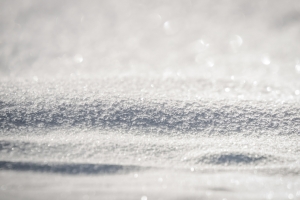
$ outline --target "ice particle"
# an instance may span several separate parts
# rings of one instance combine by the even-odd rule
[[[265,65],[269,65],[271,62],[270,58],[268,56],[264,56],[263,58],[262,56],[261,62]]]
[[[141,197],[141,200],[147,200],[147,195],[146,197],[145,195]]]
[[[179,32],[180,28],[180,26],[178,22],[174,21],[166,21],[163,26],[164,30],[166,35],[173,35]]]
[[[294,197],[294,195],[293,194],[289,194],[288,197],[288,199],[293,199]]]
[[[74,56],[74,61],[77,63],[82,63],[83,62],[83,58],[82,55],[78,54]]]
[[[300,73],[300,64],[297,64],[295,67],[296,72],[299,73]]]

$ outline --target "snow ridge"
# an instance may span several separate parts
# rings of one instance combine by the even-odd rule
[[[132,98],[106,97],[86,99],[78,98],[58,99],[52,102],[36,97],[35,101],[7,102],[1,102],[0,119],[1,128],[6,129],[30,127],[70,127],[79,126],[90,127],[136,129],[138,128],[156,130],[203,131],[220,133],[241,132],[256,132],[273,131],[279,134],[299,134],[300,126],[300,108],[295,105],[291,104],[280,105],[268,102],[259,102],[251,103],[248,101],[229,101],[227,100],[210,102],[205,100],[194,101],[166,100],[143,100]]]

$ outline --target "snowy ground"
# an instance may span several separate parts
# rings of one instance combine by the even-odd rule
[[[22,1],[0,1],[0,199],[139,199],[143,200],[162,199],[300,199],[300,45],[300,3],[296,1],[137,1],[48,1],[22,0]]]
[[[145,196],[150,199],[241,199],[299,199],[299,136],[295,135],[283,136],[278,136],[270,134],[257,136],[223,135],[193,135],[181,133],[177,135],[155,134],[125,133],[118,131],[84,131],[67,129],[44,132],[40,130],[20,133],[9,132],[1,136],[1,160],[0,165],[2,169],[0,174],[1,194],[2,199],[40,199],[41,195],[45,199],[141,199]]]

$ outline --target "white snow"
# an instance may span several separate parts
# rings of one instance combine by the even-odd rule
[[[300,111],[299,36],[300,4],[296,1],[143,1],[40,1],[34,0],[10,1],[2,0],[0,7],[0,199],[135,199],[139,200],[166,199],[300,199]]]

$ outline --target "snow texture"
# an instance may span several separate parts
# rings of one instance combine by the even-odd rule
[[[1,0],[0,8],[0,199],[96,199],[139,199],[143,200],[164,199],[300,199],[300,45],[300,5],[298,1],[208,1],[133,1],[92,1],[68,0],[63,2],[56,0],[48,1],[26,0],[19,1]]]
[[[2,83],[0,120],[2,129],[7,129],[27,127],[58,127],[62,126],[71,127],[77,126],[119,128],[130,129],[141,128],[161,130],[194,131],[200,131],[197,133],[217,133],[244,132],[250,134],[267,131],[273,134],[299,134],[300,126],[300,107],[297,101],[284,101],[284,97],[276,97],[276,101],[251,101],[251,97],[246,100],[238,100],[238,93],[244,94],[249,86],[242,83],[210,83],[204,80],[185,81],[179,80],[167,80],[163,81],[139,79],[133,81],[128,79],[119,82],[109,80],[93,82],[83,80],[79,83],[74,80],[69,82],[21,83],[8,82]],[[224,84],[231,84],[232,91],[239,87],[238,92],[231,92],[230,96],[226,98],[226,94],[219,92]],[[258,93],[260,98],[267,99],[277,95],[263,93],[263,89],[258,86],[252,93]],[[211,97],[207,98],[205,93],[209,93]]]

